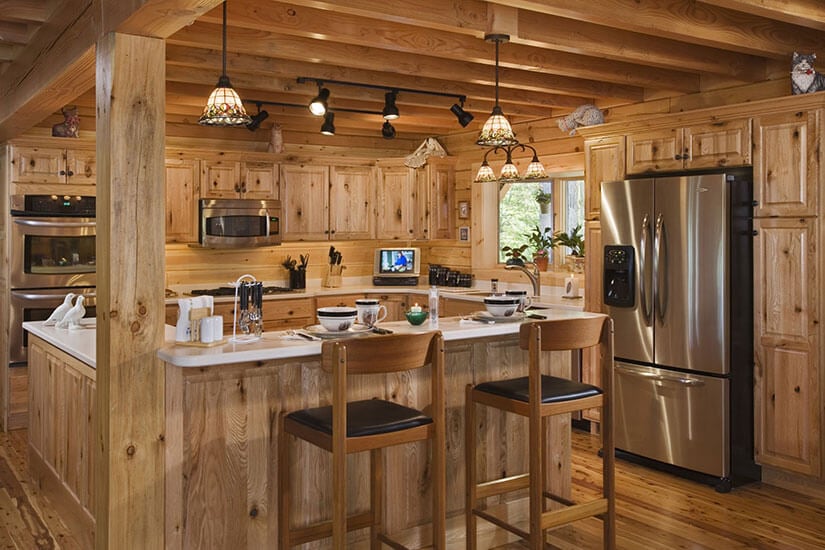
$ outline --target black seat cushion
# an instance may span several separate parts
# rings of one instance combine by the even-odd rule
[[[432,419],[418,410],[380,399],[372,399],[347,403],[347,437],[356,437],[388,433],[412,428],[432,423]],[[332,406],[325,406],[316,408],[304,409],[290,413],[287,417],[311,428],[332,435]]]
[[[601,389],[595,386],[578,382],[564,378],[542,375],[541,379],[542,391],[542,403],[550,403],[561,402],[594,396],[602,393]],[[519,401],[528,402],[529,377],[522,377],[513,379],[487,382],[475,386],[476,390]]]

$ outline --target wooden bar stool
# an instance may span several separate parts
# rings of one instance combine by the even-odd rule
[[[281,415],[279,425],[279,548],[286,549],[294,545],[332,536],[334,549],[345,549],[347,531],[370,527],[371,549],[379,549],[384,543],[396,548],[406,548],[388,537],[383,525],[383,448],[426,439],[432,439],[432,513],[433,549],[444,549],[446,541],[446,497],[444,383],[444,348],[441,333],[437,331],[417,334],[399,334],[330,341],[322,343],[322,367],[333,376],[332,405],[323,407],[304,409]],[[332,453],[332,491],[333,511],[332,520],[301,528],[291,528],[290,523],[290,459],[288,434],[303,439]],[[420,368],[431,365],[430,379],[431,393],[430,415],[380,398],[347,402],[347,376],[352,375],[385,374]],[[347,511],[347,454],[370,451],[370,511],[349,517]]]
[[[520,347],[529,351],[529,376],[466,386],[466,468],[467,474],[466,515],[467,549],[477,549],[476,532],[478,516],[517,535],[528,542],[531,549],[543,549],[545,531],[595,515],[604,521],[603,541],[605,548],[615,549],[614,455],[613,422],[611,409],[613,352],[611,319],[605,315],[595,314],[591,317],[525,323],[520,330]],[[546,418],[592,407],[601,407],[601,434],[603,458],[602,497],[581,504],[546,491]],[[528,417],[529,429],[529,473],[479,483],[476,460],[476,433],[475,404],[481,404]],[[581,349],[599,345],[601,350],[602,388],[566,379],[541,374],[540,352]],[[478,503],[486,498],[529,487],[529,526],[526,531],[495,515]],[[559,509],[547,511],[547,498],[566,505]]]

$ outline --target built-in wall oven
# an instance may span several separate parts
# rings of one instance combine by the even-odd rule
[[[85,304],[88,316],[94,316],[96,275],[95,238],[96,234],[95,213],[95,196],[62,195],[13,195],[10,199],[11,218],[9,255],[10,265],[9,271],[11,319],[9,340],[11,365],[26,364],[26,337],[21,327],[21,322],[46,319],[53,309],[59,305],[68,292],[86,295]]]

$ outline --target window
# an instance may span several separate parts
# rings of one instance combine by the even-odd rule
[[[583,233],[584,215],[584,180],[582,174],[553,176],[550,180],[539,182],[525,182],[501,183],[499,191],[499,225],[499,263],[506,260],[501,248],[506,246],[517,247],[529,243],[526,235],[532,232],[538,227],[540,232],[549,227],[551,232],[564,231],[568,232],[578,225]],[[559,267],[563,266],[566,250],[558,248],[549,252],[552,265]],[[550,203],[545,206],[535,199],[540,194],[545,198],[549,192]],[[536,251],[531,247],[525,252],[529,259]]]

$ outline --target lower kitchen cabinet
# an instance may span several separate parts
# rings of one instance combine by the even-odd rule
[[[477,301],[471,301],[453,298],[442,297],[440,300],[440,308],[439,317],[448,317],[464,315],[469,315],[478,311],[484,309],[484,304]]]
[[[367,293],[365,298],[377,299],[381,305],[385,306],[387,310],[387,314],[384,320],[388,322],[393,321],[400,321],[406,319],[405,313],[409,308],[411,296],[404,293]],[[413,298],[419,300],[426,299],[426,297],[421,298]]]
[[[813,218],[770,218],[754,220],[754,305],[756,432],[756,460],[761,464],[812,476],[821,476],[821,412],[819,342],[818,279],[818,255],[816,251],[817,220]]]
[[[315,323],[315,312],[312,298],[289,298],[291,299],[263,300],[264,331],[274,331],[307,326]],[[214,303],[213,313],[223,317],[224,338],[232,337],[235,303],[232,301]],[[176,325],[178,316],[178,304],[167,304],[166,309],[166,324]]]
[[[29,423],[28,428],[30,468],[38,491],[47,496],[83,547],[90,548],[94,546],[94,512],[95,500],[94,473],[96,372],[94,368],[65,353],[35,336],[29,334]]]
[[[354,293],[352,294],[339,294],[323,296],[315,296],[315,308],[328,307],[354,307],[356,299],[364,298],[364,293]],[[316,314],[313,310],[313,316]]]

